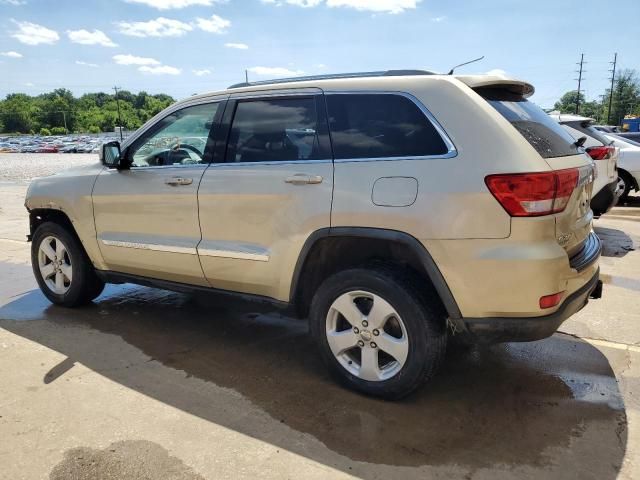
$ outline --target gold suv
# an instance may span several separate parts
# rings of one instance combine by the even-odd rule
[[[575,140],[527,98],[534,92],[530,84],[500,76],[452,76],[420,71],[393,71],[316,77],[236,85],[225,91],[190,97],[161,112],[120,145],[115,141],[102,146],[101,163],[32,182],[25,201],[30,214],[33,271],[43,292],[54,303],[70,307],[88,302],[100,295],[105,283],[129,282],[180,291],[198,289],[239,294],[294,306],[299,316],[310,318],[311,331],[331,372],[344,384],[368,394],[394,399],[407,394],[433,375],[444,355],[447,337],[458,336],[477,342],[530,341],[550,336],[564,320],[601,294],[598,263],[601,246],[593,231],[590,204],[594,171],[592,161]]]

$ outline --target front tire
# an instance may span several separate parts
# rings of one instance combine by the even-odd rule
[[[424,292],[416,290],[412,283],[398,271],[384,268],[368,269],[359,268],[342,271],[324,280],[313,299],[310,314],[311,333],[330,372],[339,382],[353,389],[369,395],[390,399],[398,399],[407,395],[434,376],[445,355],[446,345],[445,315],[437,300]]]
[[[39,286],[45,296],[54,304],[69,307],[73,307],[89,303],[103,292],[105,284],[97,276],[94,269],[79,240],[71,233],[59,224],[51,222],[45,222],[36,229],[32,239],[31,257],[33,271]]]
[[[624,182],[624,190],[621,196],[620,195],[619,203],[627,203],[628,197],[633,185],[633,180],[630,174],[624,171],[619,171],[619,180]]]

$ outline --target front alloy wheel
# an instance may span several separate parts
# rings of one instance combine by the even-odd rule
[[[47,236],[41,241],[38,252],[38,264],[42,278],[50,290],[59,295],[64,295],[70,288],[73,276],[73,269],[67,248],[61,240],[53,236]]]

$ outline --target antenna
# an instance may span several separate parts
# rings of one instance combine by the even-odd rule
[[[448,72],[448,75],[452,75],[454,72],[454,70],[460,67],[483,60],[485,58],[484,55],[480,57],[455,66]]]

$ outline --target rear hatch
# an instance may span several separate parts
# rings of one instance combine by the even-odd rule
[[[540,108],[525,98],[533,92],[533,88],[527,88],[520,82],[515,83],[513,88],[503,82],[501,84],[476,86],[474,90],[480,95],[506,119],[542,157],[553,171],[551,181],[545,182],[549,191],[555,188],[555,193],[539,196],[545,200],[522,202],[525,207],[531,207],[531,211],[517,212],[511,216],[533,216],[554,215],[556,227],[556,240],[566,251],[570,258],[582,249],[591,232],[592,213],[590,207],[594,177],[593,163],[582,147],[576,146],[575,141],[558,123],[554,121]],[[531,185],[524,185],[525,192]],[[537,175],[531,175],[535,180]]]

